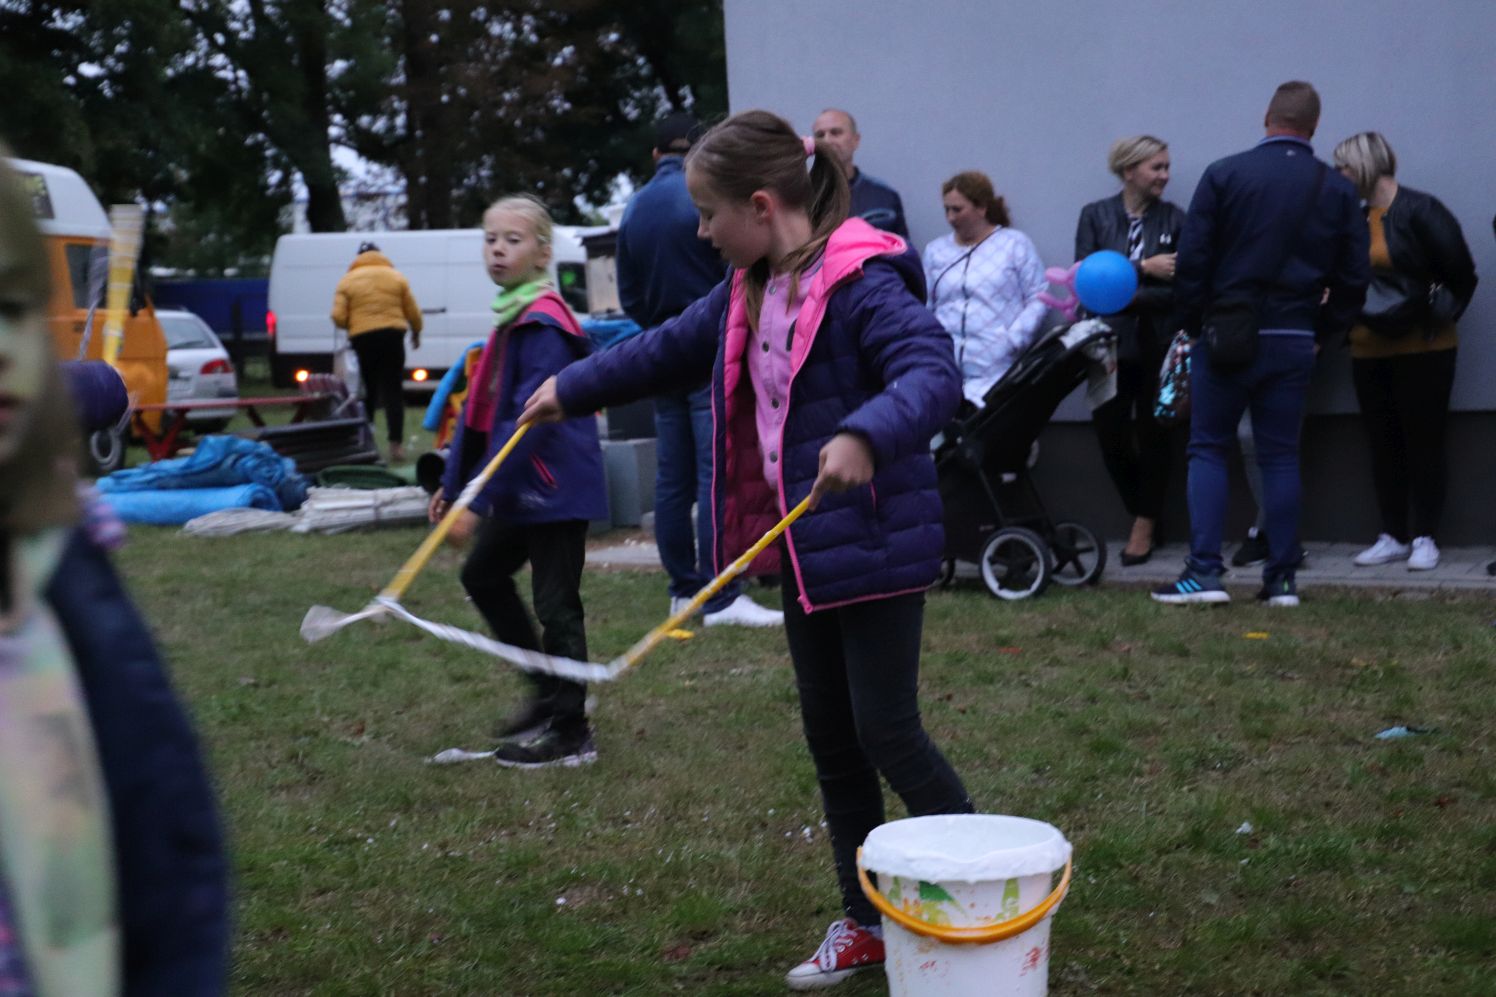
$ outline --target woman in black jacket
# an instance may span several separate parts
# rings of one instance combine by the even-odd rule
[[[1176,246],[1185,215],[1181,209],[1161,197],[1169,178],[1170,161],[1166,143],[1147,135],[1118,140],[1109,151],[1108,166],[1124,185],[1117,195],[1085,205],[1079,217],[1074,257],[1078,260],[1106,248],[1126,254],[1138,271],[1139,287],[1130,305],[1106,320],[1118,333],[1117,395],[1093,411],[1093,422],[1108,472],[1134,520],[1128,542],[1120,555],[1123,565],[1141,564],[1152,555],[1156,520],[1161,512],[1170,469],[1171,447],[1169,430],[1155,421],[1153,414],[1160,366],[1172,334],[1166,323],[1172,309]]]
[[[1405,560],[1410,570],[1431,570],[1440,562],[1436,538],[1445,497],[1445,431],[1457,351],[1456,320],[1468,305],[1477,283],[1473,261],[1457,220],[1434,196],[1397,184],[1395,156],[1382,134],[1367,131],[1346,139],[1333,150],[1334,165],[1356,185],[1367,206],[1373,279],[1361,317],[1350,335],[1353,379],[1370,444],[1372,472],[1382,527],[1378,540],[1354,558],[1357,565],[1373,565]]]

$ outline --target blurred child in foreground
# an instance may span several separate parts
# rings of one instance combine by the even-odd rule
[[[0,994],[69,997],[122,994],[185,997],[223,993],[226,982],[228,935],[226,866],[216,808],[194,736],[171,691],[149,633],[114,573],[100,539],[110,531],[93,528],[73,470],[78,447],[71,402],[59,375],[45,321],[50,281],[44,247],[16,176],[0,167]]]

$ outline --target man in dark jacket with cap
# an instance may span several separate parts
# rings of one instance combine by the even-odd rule
[[[698,238],[699,214],[686,189],[684,156],[701,129],[689,114],[673,114],[657,123],[654,156],[656,175],[632,197],[620,224],[617,242],[617,272],[620,301],[627,315],[646,330],[673,318],[724,280],[725,264],[709,242]],[[715,574],[711,505],[711,456],[713,424],[709,387],[704,383],[693,390],[656,397],[657,471],[655,494],[655,534],[661,562],[669,576],[672,613],[689,601]],[[736,582],[725,587],[703,606],[706,625],[781,626],[783,614],[760,606],[747,597]],[[693,527],[692,504],[699,506]]]

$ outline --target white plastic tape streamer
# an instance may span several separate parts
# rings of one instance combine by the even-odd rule
[[[427,621],[412,614],[394,600],[378,599],[378,603],[392,615],[414,625],[440,639],[476,650],[508,662],[527,671],[544,673],[581,682],[611,682],[627,665],[622,657],[607,665],[579,661],[509,645],[461,628]]]

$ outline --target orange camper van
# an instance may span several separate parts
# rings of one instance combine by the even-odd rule
[[[111,234],[107,213],[79,173],[62,166],[11,158],[7,164],[19,174],[31,196],[36,219],[45,239],[53,281],[49,323],[59,359],[77,359],[91,304],[97,304],[85,359],[102,359],[104,314],[103,301],[89,302],[90,262],[96,252],[107,254]],[[152,307],[140,293],[138,274],[117,363],[134,403],[165,403],[168,375],[165,337]]]

